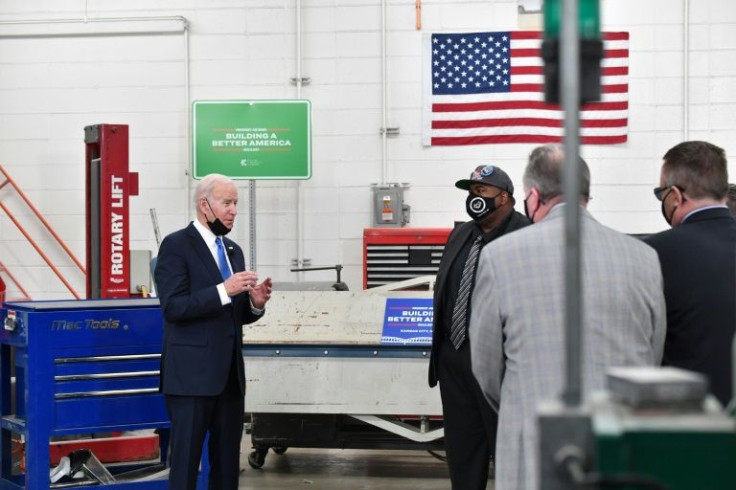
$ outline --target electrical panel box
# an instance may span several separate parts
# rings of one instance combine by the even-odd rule
[[[401,227],[406,225],[409,221],[409,217],[410,207],[404,203],[404,192],[405,186],[397,184],[389,184],[385,185],[373,185],[374,204],[373,223],[373,227]]]

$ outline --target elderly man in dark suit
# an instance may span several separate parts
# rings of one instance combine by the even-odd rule
[[[514,211],[513,184],[508,175],[501,169],[492,165],[481,165],[466,179],[456,182],[456,187],[469,192],[466,201],[466,210],[472,220],[455,228],[449,237],[444,250],[435,284],[433,338],[428,383],[433,387],[439,382],[443,408],[446,453],[453,490],[481,490],[486,488],[490,460],[495,443],[497,424],[496,414],[487,403],[471,371],[470,349],[467,337],[467,322],[470,317],[470,296],[475,280],[474,270],[480,250],[483,246],[501,236],[528,225],[530,221],[520,213]]]
[[[208,445],[210,465],[209,488],[223,490],[238,488],[240,446],[243,426],[245,377],[242,353],[242,325],[260,319],[271,294],[270,277],[259,284],[257,274],[246,270],[243,252],[236,243],[223,237],[232,229],[237,212],[238,192],[233,182],[224,176],[211,174],[200,181],[195,190],[196,220],[183,229],[166,236],[160,247],[155,273],[156,282],[164,317],[164,334],[161,367],[161,385],[171,422],[171,443],[169,488],[179,490],[195,490],[204,437],[209,433]]]
[[[699,141],[688,141],[676,145],[665,154],[661,170],[660,185],[653,191],[661,204],[662,214],[672,229],[651,236],[644,240],[658,252],[662,268],[667,309],[667,333],[664,351],[663,364],[701,372],[709,377],[712,392],[725,406],[732,397],[732,344],[736,327],[736,222],[725,204],[729,188],[726,157],[724,150],[710,143]]]

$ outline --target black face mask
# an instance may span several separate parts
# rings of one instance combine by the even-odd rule
[[[665,208],[665,202],[670,193],[675,191],[671,189],[664,195],[661,202],[661,211],[662,215],[670,227],[672,227],[672,222],[673,218],[678,206],[676,205],[673,207],[672,212],[668,218]],[[683,194],[682,198],[682,202],[685,203],[686,199]],[[672,186],[673,189],[676,186]]]
[[[661,204],[661,211],[662,215],[666,221],[669,226],[672,227],[672,219],[676,210],[676,205],[673,209],[672,214],[668,217],[666,213],[664,199]]]
[[[546,204],[546,200],[538,196],[538,200],[537,205],[533,212],[530,212],[529,204],[528,203],[529,199],[532,195],[531,191],[524,200],[524,212],[527,218],[533,223],[535,222],[535,218],[536,214],[540,208],[540,206]]]
[[[528,203],[528,199],[524,199],[524,212],[526,217],[533,223],[534,221],[534,216],[536,213],[536,209],[533,214],[532,212],[531,215],[529,210]]]
[[[466,200],[466,212],[474,221],[479,222],[496,210],[495,200],[500,194],[500,193],[493,197],[484,197],[473,194],[469,194]]]
[[[219,218],[214,215],[214,211],[212,210],[211,206],[205,197],[205,201],[206,201],[210,210],[215,217],[214,221],[210,222],[205,215],[206,221],[208,226],[213,233],[217,236],[224,236],[228,234],[231,230],[225,226]]]

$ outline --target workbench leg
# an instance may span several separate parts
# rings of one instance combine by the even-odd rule
[[[11,350],[9,345],[0,345],[0,415],[5,416],[11,414],[12,409],[11,404],[11,375]],[[5,479],[9,479],[12,473],[12,435],[11,431],[4,429],[0,429],[0,480]]]
[[[2,429],[0,432],[0,480],[9,479],[12,474],[12,434],[9,430]]]
[[[50,451],[49,449],[50,439],[48,431],[40,430],[35,430],[29,423],[25,446],[26,474],[25,488],[30,489],[38,489],[49,488],[50,484]]]

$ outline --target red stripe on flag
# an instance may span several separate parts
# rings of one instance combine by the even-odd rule
[[[511,86],[511,92],[540,92],[544,91],[544,84],[530,84],[516,83]]]
[[[542,31],[511,31],[511,37],[516,40],[525,40],[542,39]]]
[[[602,92],[605,93],[627,93],[628,91],[628,84],[618,84],[614,85],[603,85],[602,88]]]
[[[535,48],[512,48],[510,51],[512,58],[524,57],[537,58],[541,58],[541,49]],[[604,58],[629,58],[629,49],[607,49],[609,50],[604,50],[603,55]]]
[[[629,56],[629,50],[627,49],[610,49],[608,50],[604,50],[604,58],[628,58]]]
[[[512,66],[511,71],[511,75],[540,75],[544,74],[544,66]],[[620,67],[601,67],[601,72],[602,76],[619,76],[628,75],[629,71],[627,66]]]
[[[468,112],[492,110],[527,109],[561,110],[559,105],[548,104],[540,101],[487,101],[489,102],[465,103],[448,103],[432,104],[432,112]],[[585,104],[581,110],[594,110],[598,111],[611,110],[628,110],[628,101],[621,102],[604,102]]]
[[[435,137],[431,138],[431,145],[436,146],[451,146],[477,144],[508,143],[555,143],[562,142],[562,138],[558,136],[542,135],[521,134],[519,135],[495,135],[464,137]],[[625,143],[627,140],[627,135],[619,135],[615,136],[591,136],[581,137],[581,144],[614,144]]]
[[[604,32],[603,35],[603,39],[606,40],[612,41],[619,40],[629,40],[629,33],[627,32]]]
[[[582,128],[591,128],[614,127],[626,127],[628,123],[628,118],[622,118],[620,119],[583,119],[579,122]]]
[[[558,110],[561,108],[557,105],[553,105],[538,101],[487,101],[489,102],[466,103],[446,103],[432,104],[432,112],[467,112],[491,110],[526,109],[539,109]]]
[[[543,39],[542,31],[514,31],[510,33],[513,40],[526,40]],[[603,40],[610,41],[629,40],[629,32],[605,32],[601,34]]]
[[[544,92],[544,84],[524,84],[518,83],[513,85],[512,83],[511,92]],[[601,89],[603,93],[628,93],[628,84],[616,84],[614,85],[602,85]]]
[[[602,76],[617,76],[628,75],[629,71],[628,66],[623,66],[619,67],[601,67],[602,72]]]
[[[521,135],[492,135],[464,137],[435,137],[431,138],[431,144],[435,145],[450,146],[476,144],[499,143],[547,143],[560,142],[561,138],[556,136],[520,134]]]
[[[497,127],[520,126],[557,127],[562,127],[564,122],[560,119],[532,118],[504,118],[500,119],[451,120],[434,120],[431,125],[433,129],[457,129],[480,128]],[[627,118],[620,119],[584,119],[580,121],[581,128],[623,127],[627,126]]]
[[[530,57],[541,58],[541,49],[535,48],[513,48],[509,50],[512,57]]]
[[[581,111],[605,111],[616,110],[614,111],[628,110],[628,101],[623,101],[619,102],[597,102],[584,104],[581,108]]]
[[[562,127],[561,121],[557,119],[531,118],[504,118],[502,119],[487,119],[465,120],[437,120],[432,122],[432,129],[447,129],[470,128],[493,127],[518,126],[532,126],[555,127]]]
[[[585,136],[581,137],[581,143],[584,144],[594,145],[597,144],[614,144],[625,143],[627,140],[627,135],[616,135],[614,136]]]
[[[543,74],[544,70],[544,66],[511,66],[511,75],[539,75]]]

